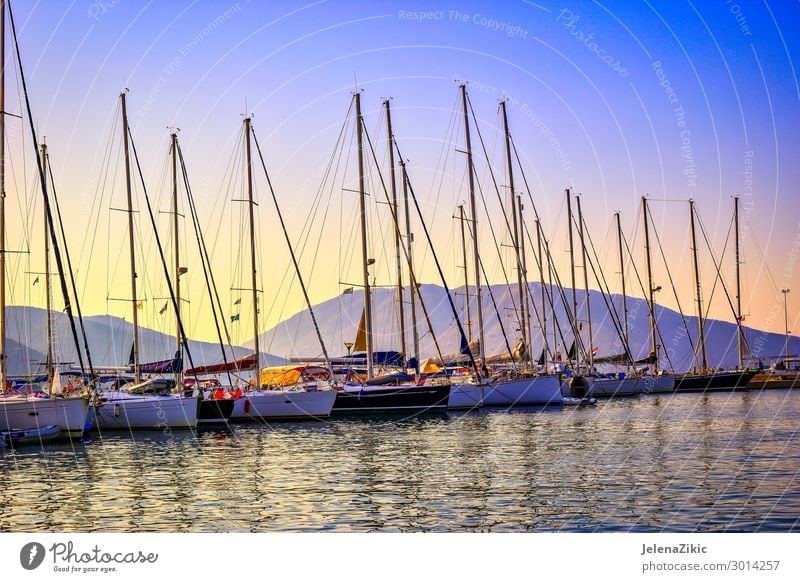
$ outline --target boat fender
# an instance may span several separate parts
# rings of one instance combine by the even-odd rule
[[[251,407],[251,403],[248,397],[245,399],[244,408],[244,412],[249,414]]]
[[[114,404],[113,411],[114,416],[116,417],[120,416],[121,412],[121,410],[119,404]]]

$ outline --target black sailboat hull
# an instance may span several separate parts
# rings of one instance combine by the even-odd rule
[[[331,413],[332,416],[367,415],[398,415],[441,414],[446,412],[450,391],[450,386],[390,386],[378,388],[371,387],[358,391],[338,391]]]
[[[674,391],[681,392],[733,391],[747,389],[748,384],[755,374],[755,371],[731,371],[706,374],[687,374],[680,376],[676,376],[675,382]]]
[[[226,424],[232,415],[235,401],[232,399],[203,399],[198,401],[198,409],[197,422],[198,426],[202,426]]]

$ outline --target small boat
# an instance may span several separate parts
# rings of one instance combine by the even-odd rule
[[[563,397],[563,404],[565,405],[578,406],[582,407],[587,406],[593,406],[597,404],[597,399],[590,397],[579,398],[571,397]]]
[[[44,425],[46,426],[35,427],[27,429],[18,429],[0,432],[0,439],[8,446],[31,444],[40,444],[44,442],[54,440],[60,437],[62,430],[58,425]]]

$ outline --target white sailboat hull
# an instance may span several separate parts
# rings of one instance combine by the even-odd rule
[[[657,376],[649,375],[643,375],[639,380],[642,385],[642,393],[661,393],[674,392],[675,378],[673,374],[662,374]]]
[[[543,375],[534,377],[498,382],[484,386],[484,395],[483,402],[484,406],[514,406],[559,404],[563,402],[559,378],[551,375]]]
[[[231,420],[246,420],[257,421],[282,419],[325,418],[330,416],[336,397],[335,390],[298,391],[264,390],[247,394],[235,401],[234,408]]]
[[[594,397],[630,396],[642,393],[644,388],[644,384],[639,378],[633,377],[616,378],[606,377],[585,377],[586,382],[589,384],[589,394]]]
[[[7,431],[17,429],[26,429],[51,425],[56,425],[60,427],[62,436],[74,438],[80,438],[83,434],[87,419],[89,405],[88,399],[81,397],[57,398],[10,397],[0,399],[0,431]]]
[[[453,410],[466,410],[483,407],[484,386],[471,384],[456,384],[451,387],[450,394],[448,398],[447,408]]]
[[[142,430],[189,429],[194,428],[197,424],[198,399],[178,396],[146,395],[133,395],[120,393],[107,395],[107,399],[98,406],[93,407],[94,413],[93,426],[101,430],[126,430],[135,429]]]

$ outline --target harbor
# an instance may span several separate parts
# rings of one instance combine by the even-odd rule
[[[93,433],[83,441],[0,451],[0,529],[5,531],[118,532],[132,531],[169,532],[447,532],[717,532],[790,531],[796,527],[800,506],[795,492],[800,456],[800,401],[789,390],[761,392],[654,395],[603,401],[594,407],[493,409],[399,420],[385,417],[318,422],[237,425],[228,431],[173,432]]]

